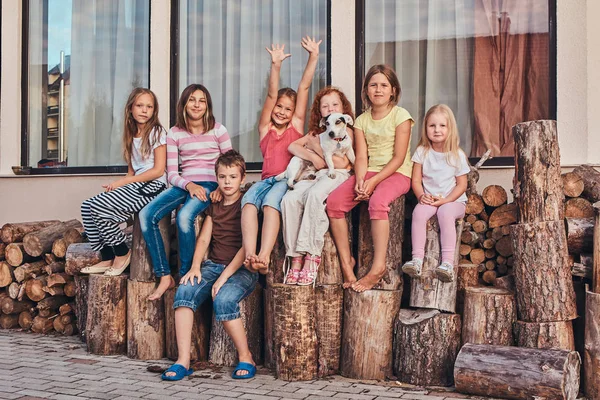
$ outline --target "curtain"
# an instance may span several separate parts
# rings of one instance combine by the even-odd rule
[[[123,119],[123,110],[128,96],[132,89],[139,86],[148,87],[149,77],[149,2],[145,0],[73,0],[73,14],[71,30],[71,48],[68,126],[68,166],[77,166],[119,165],[124,163],[121,146]]]
[[[224,125],[232,138],[233,146],[243,154],[247,162],[257,162],[262,160],[258,143],[257,124],[266,95],[270,66],[270,57],[264,48],[274,43],[285,43],[285,50],[293,56],[283,62],[281,73],[280,87],[290,86],[296,91],[309,55],[300,45],[301,37],[308,35],[323,40],[320,49],[319,61],[309,96],[309,108],[317,91],[326,85],[327,15],[326,2],[319,0],[230,0],[226,1],[202,0],[181,0],[179,4],[180,29],[179,34],[179,93],[190,83],[200,83],[207,87],[213,100],[213,110],[217,121]]]
[[[370,0],[366,6],[365,53],[365,70],[375,64],[383,63],[392,66],[396,70],[402,89],[400,105],[408,110],[416,121],[411,144],[413,151],[420,137],[422,121],[427,110],[432,106],[439,103],[445,103],[452,109],[457,120],[462,147],[468,153],[471,145],[473,117],[472,98],[472,54],[473,10],[474,0],[406,0],[402,1],[386,0]]]

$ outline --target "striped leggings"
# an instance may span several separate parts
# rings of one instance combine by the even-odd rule
[[[81,206],[81,214],[86,234],[94,250],[98,251],[108,246],[114,247],[124,243],[127,238],[119,226],[140,210],[167,187],[164,183],[157,180],[147,182],[135,182],[118,188],[112,191],[104,192],[84,201]]]

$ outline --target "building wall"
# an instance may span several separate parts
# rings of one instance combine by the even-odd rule
[[[100,192],[101,185],[117,178],[109,175],[16,177],[10,167],[20,164],[21,116],[21,1],[2,0],[2,60],[0,106],[0,224],[12,221],[26,221],[50,218],[78,218],[81,201]],[[593,43],[600,34],[600,25],[595,22],[595,16],[600,15],[600,2],[589,0],[557,0],[557,97],[559,140],[562,163],[565,169],[583,163],[600,164],[600,129],[594,118],[600,108],[600,47]],[[331,52],[332,84],[341,87],[355,105],[355,14],[354,3],[347,0],[332,0],[331,29]],[[169,99],[170,81],[163,78],[169,75],[170,33],[170,0],[151,0],[151,66],[150,85],[160,99]],[[490,184],[500,184],[510,191],[515,168],[486,168],[481,171],[480,189]],[[169,107],[161,107],[160,116],[161,121],[169,121]],[[259,174],[250,174],[248,181],[257,180]]]

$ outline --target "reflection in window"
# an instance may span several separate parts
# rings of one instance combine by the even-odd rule
[[[180,93],[190,83],[201,83],[207,87],[211,94],[216,120],[224,124],[232,138],[233,146],[243,154],[247,162],[258,162],[262,159],[258,144],[257,123],[266,94],[271,58],[264,48],[274,43],[283,43],[292,57],[284,61],[281,71],[280,87],[288,86],[296,90],[308,58],[308,54],[300,45],[301,37],[308,35],[324,41],[320,46],[320,56],[309,98],[309,106],[317,91],[326,85],[327,35],[327,2],[319,0],[229,0],[225,2],[210,0],[180,0],[179,5],[179,55],[178,88]]]
[[[461,147],[472,157],[480,156],[490,147],[494,156],[514,156],[514,144],[511,128],[516,123],[529,120],[549,118],[549,19],[548,0],[368,0],[365,12],[365,69],[376,63],[386,63],[396,68],[402,87],[401,103],[418,121],[418,129],[413,130],[413,135],[419,135],[423,116],[428,108],[437,103],[447,103],[456,115],[461,137]]]
[[[138,86],[148,87],[149,75],[149,31],[150,15],[149,2],[145,0],[120,0],[100,1],[78,0],[29,0],[28,111],[28,147],[29,165],[36,167],[63,165],[74,166],[124,165],[121,148],[123,107],[131,90]]]

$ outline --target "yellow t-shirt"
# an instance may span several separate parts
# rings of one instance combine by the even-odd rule
[[[368,171],[377,172],[381,171],[392,158],[394,154],[395,134],[396,127],[407,120],[411,120],[411,129],[414,125],[414,121],[407,110],[396,105],[385,118],[378,120],[373,120],[370,109],[360,115],[355,122],[354,127],[363,131],[366,139],[368,150]],[[403,165],[396,171],[410,178],[412,174],[412,164],[410,150],[410,137]]]

